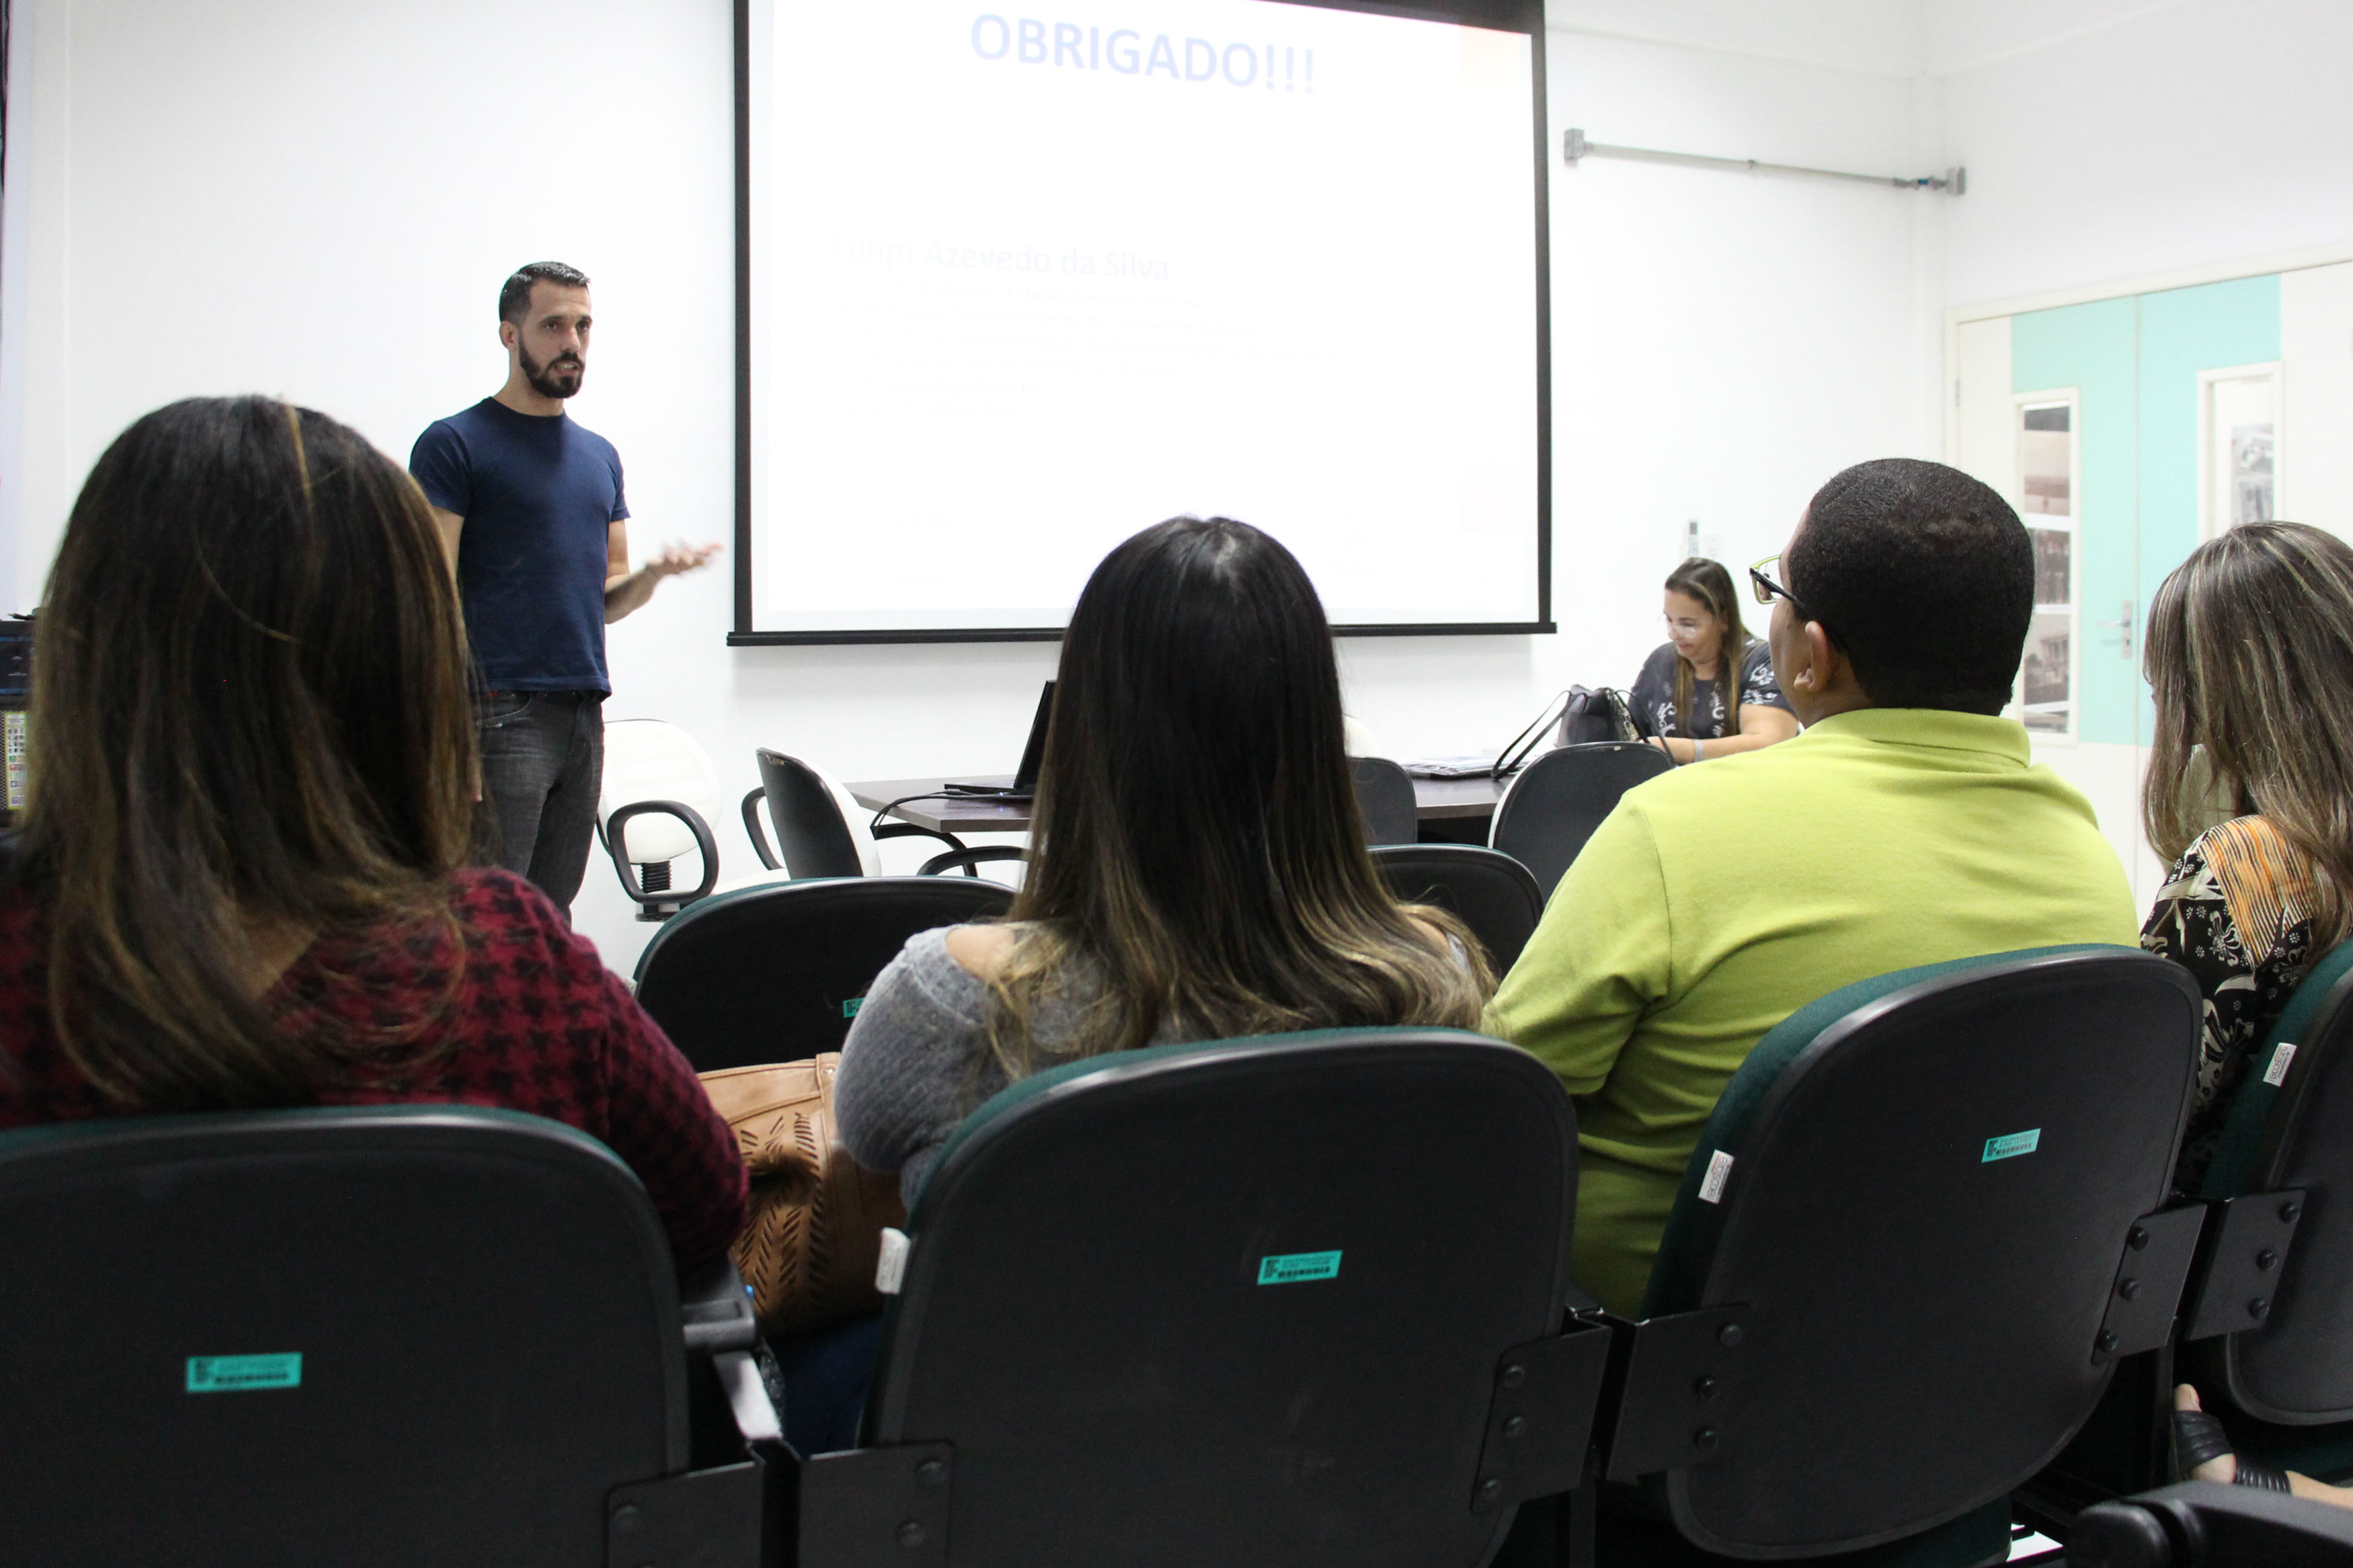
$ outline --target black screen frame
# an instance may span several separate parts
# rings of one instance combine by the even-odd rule
[[[1461,0],[1444,5],[1387,4],[1375,0],[1280,0],[1287,4],[1482,26],[1525,33],[1531,40],[1535,221],[1536,511],[1537,618],[1534,622],[1336,625],[1330,629],[1337,637],[1493,636],[1551,635],[1558,631],[1553,617],[1552,532],[1553,489],[1548,172],[1550,138],[1546,87],[1546,37],[1542,0]],[[753,629],[753,517],[750,23],[753,0],[733,0],[735,194],[735,430],[734,626],[726,638],[730,647],[1060,641],[1065,627],[784,631]]]

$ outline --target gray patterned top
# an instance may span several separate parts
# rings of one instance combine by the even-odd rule
[[[1719,658],[1717,679],[1694,681],[1691,724],[1685,729],[1673,703],[1677,655],[1673,643],[1662,644],[1647,658],[1630,692],[1631,718],[1642,737],[1686,735],[1704,741],[1725,737],[1730,723],[1721,675],[1724,662]],[[1740,704],[1761,705],[1791,711],[1777,682],[1767,644],[1751,638],[1739,660]]]
[[[1011,1081],[988,1046],[987,986],[947,952],[947,927],[912,937],[870,987],[845,1041],[835,1087],[837,1131],[852,1156],[872,1170],[900,1173],[902,1194],[911,1208],[937,1155],[965,1117]],[[1082,979],[1040,1003],[1032,1018],[1033,1037],[1046,1057],[1074,1053],[1089,982]],[[1166,1020],[1151,1044],[1177,1044],[1195,1038]],[[1457,963],[1468,967],[1470,958],[1458,941],[1448,939]]]

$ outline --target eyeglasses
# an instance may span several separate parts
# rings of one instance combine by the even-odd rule
[[[1778,554],[1762,559],[1748,569],[1754,598],[1761,605],[1770,605],[1776,597],[1787,600],[1798,613],[1809,619],[1814,618],[1797,596],[1767,574],[1767,568],[1778,569],[1780,558]]]
[[[1672,634],[1679,634],[1686,637],[1697,637],[1708,623],[1697,619],[1666,616],[1663,621]]]

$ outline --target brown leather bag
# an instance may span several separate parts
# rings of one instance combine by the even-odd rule
[[[811,1060],[727,1069],[700,1075],[714,1106],[733,1129],[752,1181],[749,1222],[731,1250],[739,1271],[753,1291],[755,1314],[764,1331],[802,1333],[879,1311],[883,1300],[874,1284],[882,1229],[906,1222],[897,1178],[860,1166],[836,1139],[832,1090],[840,1054],[822,1053]]]

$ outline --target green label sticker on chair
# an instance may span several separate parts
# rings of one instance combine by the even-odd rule
[[[1268,1256],[1261,1258],[1257,1282],[1261,1286],[1333,1279],[1339,1273],[1342,1251],[1335,1251]]]
[[[855,997],[845,1000],[842,1005],[842,1015],[845,1019],[854,1018],[858,1016],[862,1003],[863,997]]]
[[[303,1355],[299,1352],[187,1357],[185,1369],[186,1393],[195,1394],[300,1387]]]
[[[1980,1163],[1988,1163],[2034,1152],[2039,1145],[2040,1128],[1989,1139],[1984,1146]]]

